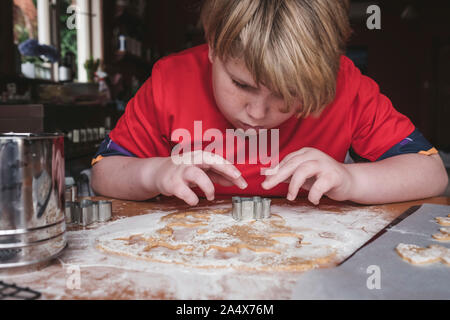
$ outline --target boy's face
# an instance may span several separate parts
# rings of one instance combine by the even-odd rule
[[[264,86],[257,86],[250,73],[241,60],[230,60],[224,62],[214,55],[210,48],[209,54],[209,58],[212,64],[212,83],[217,106],[225,117],[235,128],[247,130],[252,129],[256,130],[277,128],[284,122],[291,118],[298,110],[290,110],[286,113],[279,111],[284,109],[285,103],[281,97],[277,96]]]

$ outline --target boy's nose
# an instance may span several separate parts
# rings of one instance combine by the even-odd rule
[[[247,114],[253,119],[257,120],[261,120],[265,118],[268,108],[264,101],[257,101],[252,103],[248,103],[246,107]]]

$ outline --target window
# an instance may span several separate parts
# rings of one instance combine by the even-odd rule
[[[99,60],[103,59],[102,6],[102,0],[14,0],[14,38],[17,45],[29,39],[36,39],[40,45],[50,45],[57,49],[61,58],[55,63],[44,62],[38,57],[22,56],[22,63],[32,64],[33,67],[47,69],[46,75],[36,74],[34,70],[25,76],[34,78],[35,74],[39,78],[58,80],[58,69],[60,64],[69,65],[77,76],[79,82],[87,82],[89,77],[84,65],[89,59]]]
[[[66,18],[66,24],[63,26],[66,30],[62,31],[64,37],[67,37],[68,43],[61,47],[62,51],[69,50],[73,52],[76,47],[78,82],[87,82],[90,78],[84,64],[89,60],[103,60],[103,43],[102,20],[102,0],[58,0],[63,2],[63,6],[66,10],[63,14],[68,15]],[[67,23],[68,19],[72,18],[75,13],[76,20],[75,30],[67,30],[71,27]],[[76,46],[74,40],[76,36]],[[75,7],[75,11],[71,10]]]
[[[64,66],[68,67],[76,80],[77,78],[77,58],[78,54],[77,45],[77,29],[75,24],[76,22],[76,4],[76,0],[61,0],[59,4],[59,8],[60,12],[59,17],[60,42],[61,62]]]
[[[14,30],[14,40],[16,44],[21,43],[29,39],[36,39],[38,30],[37,27],[37,0],[14,0],[13,12]]]

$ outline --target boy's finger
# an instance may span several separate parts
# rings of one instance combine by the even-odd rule
[[[244,189],[248,186],[240,171],[229,161],[219,155],[208,152],[204,152],[195,154],[199,157],[200,155],[202,158],[199,166],[200,168],[213,170],[239,187],[239,188]]]
[[[331,190],[333,186],[330,181],[324,178],[320,178],[316,180],[316,181],[310,189],[308,197],[309,201],[316,205],[318,205],[323,195]]]
[[[309,167],[308,169],[302,170],[296,170],[292,176],[291,179],[288,190],[287,198],[290,202],[296,199],[299,192],[299,191],[305,183],[307,179],[308,179],[318,174],[318,172],[317,168]]]
[[[298,156],[301,155],[305,154],[309,150],[305,148],[304,148],[289,154],[282,159],[282,161],[278,164],[281,166],[285,164],[287,162],[293,158]]]
[[[207,172],[206,173],[214,183],[217,183],[225,187],[230,187],[234,185],[235,184],[228,179],[219,174],[215,173],[215,172],[211,170]]]
[[[248,184],[247,183],[240,172],[234,165],[230,164],[221,165],[213,164],[215,165],[211,165],[210,169],[221,175],[240,188],[243,189],[247,188]]]
[[[184,180],[197,186],[204,192],[206,197],[210,201],[214,200],[215,194],[215,189],[213,184],[207,174],[201,169],[193,166],[186,169],[184,173]]]
[[[198,204],[199,200],[197,196],[186,184],[181,181],[180,182],[174,189],[173,194],[173,195],[182,200],[185,201],[188,205],[192,206],[196,206]]]
[[[285,157],[283,159],[278,165],[275,169],[277,170],[273,170],[278,173],[278,170],[283,167],[288,166],[292,163],[297,164],[310,160],[313,160],[317,158],[311,148],[304,148],[297,151],[289,154]],[[284,180],[288,182],[289,177],[288,179]]]
[[[280,183],[281,183],[289,179],[293,174],[297,168],[300,164],[299,162],[294,159],[292,159],[279,167],[276,174],[267,177],[265,181],[262,183],[262,187],[267,190],[271,189]]]
[[[283,182],[289,182],[291,177],[298,168],[303,165],[318,167],[318,161],[306,155],[298,155],[292,158],[286,162],[282,165],[281,165],[276,174],[267,177],[265,181],[262,183],[262,187],[267,190],[270,189]]]

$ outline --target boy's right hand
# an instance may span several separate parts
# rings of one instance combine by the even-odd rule
[[[183,163],[176,162],[170,157],[164,159],[154,177],[154,182],[156,187],[160,193],[166,196],[176,196],[192,206],[198,205],[199,200],[196,194],[192,191],[191,187],[199,187],[205,194],[209,201],[214,200],[215,190],[213,182],[219,183],[224,186],[230,186],[235,185],[244,190],[248,186],[240,171],[231,163],[225,159],[217,155],[211,153],[200,151],[182,154],[183,159],[192,159],[195,161],[183,161]]]

